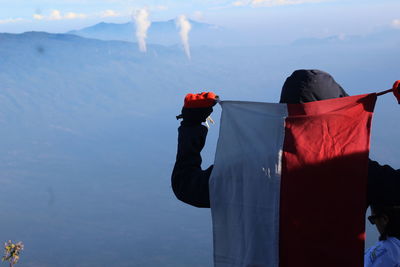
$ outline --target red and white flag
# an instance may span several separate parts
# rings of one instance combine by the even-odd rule
[[[222,110],[221,123],[214,168],[210,180],[210,195],[213,223],[214,245],[214,262],[216,267],[363,267],[363,262],[367,179],[371,121],[377,94],[368,94],[300,104],[281,104],[229,101],[221,102]]]

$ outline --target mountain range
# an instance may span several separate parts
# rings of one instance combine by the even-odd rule
[[[192,20],[189,20],[192,28],[189,34],[189,43],[193,46],[215,46],[219,47],[234,46],[257,46],[269,44],[268,36],[261,31],[244,30],[240,31]],[[320,38],[313,37],[305,38],[301,38],[293,41],[291,45],[300,46],[317,46],[329,44],[347,44],[356,45],[375,44],[386,45],[390,42],[400,43],[400,29],[384,28],[364,35],[336,35]],[[68,31],[67,34],[72,34],[88,38],[92,38],[102,40],[118,40],[123,41],[136,42],[136,37],[135,33],[136,27],[133,22],[121,23],[110,23],[102,22],[97,24],[77,30]],[[157,21],[152,23],[147,34],[147,43],[152,44],[167,45],[167,46],[180,44],[179,29],[177,28],[175,20],[170,20],[166,21]]]
[[[78,30],[69,31],[68,34],[73,34],[84,37],[105,40],[117,40],[135,42],[136,38],[135,32],[136,26],[134,22],[120,23],[108,23],[102,22],[95,25]],[[233,33],[226,29],[215,25],[189,20],[191,25],[190,38],[191,45],[220,45],[225,44],[230,41],[232,41]],[[174,19],[167,21],[160,21],[152,22],[147,34],[147,42],[151,44],[168,45],[180,44],[179,30]]]

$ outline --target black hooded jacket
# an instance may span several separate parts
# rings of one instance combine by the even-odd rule
[[[205,170],[200,169],[202,160],[200,153],[204,146],[207,134],[207,128],[199,123],[198,125],[181,125],[178,130],[178,147],[176,161],[172,175],[172,187],[175,194],[178,199],[188,204],[198,207],[210,208],[209,191],[208,182],[212,171],[213,165]],[[297,70],[290,76],[286,80],[283,86],[281,94],[280,103],[296,104],[348,96],[342,87],[328,73],[318,70]],[[381,205],[385,206],[394,205],[400,205],[400,170],[395,170],[387,165],[382,166],[377,162],[369,160],[368,189],[368,205]]]

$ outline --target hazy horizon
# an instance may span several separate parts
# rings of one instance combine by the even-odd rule
[[[54,1],[42,0],[37,0],[21,5],[20,1],[6,2],[4,0],[0,14],[0,32],[19,33],[29,31],[43,31],[55,33],[61,33],[88,27],[103,21],[107,22],[120,23],[132,21],[132,17],[135,11],[144,8],[148,9],[150,21],[164,21],[176,18],[180,15],[184,15],[191,19],[220,26],[249,36],[261,44],[274,43],[286,43],[301,38],[322,38],[335,35],[345,36],[352,35],[365,35],[385,29],[400,29],[400,17],[396,11],[400,7],[400,3],[395,0],[376,1],[313,0],[280,1],[274,0],[252,0],[190,1],[183,3],[176,0],[165,1],[119,0],[87,1],[61,0]]]

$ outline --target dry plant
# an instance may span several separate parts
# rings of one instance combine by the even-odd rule
[[[20,253],[23,249],[24,248],[24,244],[21,242],[14,243],[10,240],[4,244],[4,256],[2,257],[2,261],[7,261],[9,262],[9,266],[12,267],[17,263],[20,257]]]

